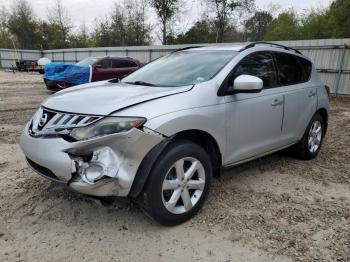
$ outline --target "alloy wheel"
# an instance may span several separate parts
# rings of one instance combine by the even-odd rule
[[[171,166],[166,175],[163,182],[162,187],[162,197],[163,203],[166,208],[170,213],[177,214],[181,214],[186,212],[192,209],[197,203],[201,197],[203,193],[205,186],[205,178],[206,180],[205,170],[202,164],[198,159],[191,157],[186,157],[178,160]]]
[[[321,143],[322,137],[322,125],[320,121],[316,120],[312,123],[310,130],[309,129],[308,144],[308,149],[311,153],[315,153],[319,148]]]

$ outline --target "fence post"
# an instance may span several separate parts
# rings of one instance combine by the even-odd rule
[[[63,63],[65,63],[65,53],[66,52],[62,51],[62,55]]]
[[[126,56],[128,56],[128,49],[125,49]]]
[[[152,60],[152,49],[149,49],[149,61],[147,62],[151,62]]]
[[[2,63],[1,50],[0,53],[0,68],[2,68]]]
[[[77,50],[75,50],[75,60],[76,64],[78,61],[77,54]]]
[[[342,76],[342,72],[344,63],[345,54],[347,49],[347,45],[345,43],[344,45],[340,47],[343,48],[343,51],[341,55],[340,63],[339,64],[337,78],[335,90],[335,96],[338,96],[339,89],[341,77]]]

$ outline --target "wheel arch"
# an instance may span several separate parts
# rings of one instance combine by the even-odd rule
[[[132,186],[128,195],[129,197],[136,198],[140,195],[147,181],[149,175],[156,161],[161,154],[167,147],[172,142],[179,139],[183,139],[191,141],[201,146],[208,154],[213,164],[213,176],[219,176],[222,171],[222,158],[221,154],[220,149],[217,142],[213,136],[206,132],[201,130],[192,129],[179,132],[165,139],[153,148],[151,150],[145,157],[142,161],[135,176]]]

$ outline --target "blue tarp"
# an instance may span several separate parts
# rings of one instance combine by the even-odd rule
[[[82,84],[86,83],[91,82],[91,66],[89,66],[83,67],[71,64],[55,63],[50,63],[45,65],[45,69],[44,78],[48,80],[58,80],[63,82],[70,83],[76,85]]]

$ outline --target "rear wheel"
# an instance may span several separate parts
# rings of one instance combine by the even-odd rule
[[[151,172],[145,189],[146,203],[145,207],[148,213],[158,222],[165,225],[174,225],[179,224],[189,219],[195,215],[202,206],[208,194],[212,175],[212,168],[210,158],[204,149],[198,145],[192,142],[184,140],[178,140],[171,144],[165,151],[155,164]]]
[[[315,158],[320,150],[322,143],[324,135],[325,129],[325,124],[324,120],[321,115],[317,114],[315,114],[311,120],[304,134],[302,139],[300,141],[294,148],[294,150],[299,157],[303,159],[311,159]]]

